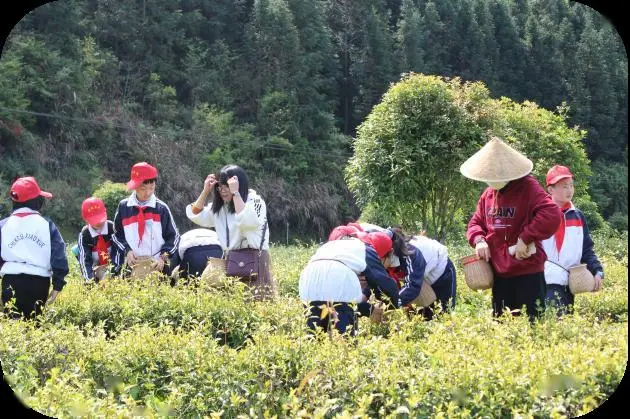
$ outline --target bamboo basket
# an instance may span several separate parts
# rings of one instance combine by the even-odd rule
[[[379,302],[376,302],[372,307],[372,309],[370,313],[370,320],[374,323],[380,324],[384,321],[384,317],[385,307],[383,303]]]
[[[98,282],[106,280],[109,272],[109,265],[101,265],[94,268],[94,276],[95,278]]]
[[[142,256],[137,258],[137,262],[132,267],[132,271],[130,277],[134,279],[143,279],[149,274],[156,270],[152,265],[154,261],[150,256]]]
[[[492,269],[489,263],[482,259],[480,259],[474,254],[461,258],[460,261],[463,266],[465,281],[470,288],[474,290],[483,290],[492,288],[493,284],[493,274]]]
[[[214,286],[220,284],[222,279],[225,277],[226,269],[226,259],[209,257],[206,267],[201,275],[201,279],[209,285]]]
[[[587,268],[587,264],[581,264],[569,268],[569,278],[568,282],[569,288],[572,294],[575,294],[587,292],[592,292],[595,287],[595,278]]]
[[[427,282],[425,280],[421,288],[420,294],[412,302],[412,304],[422,307],[427,307],[431,305],[437,298],[437,297],[431,285]]]

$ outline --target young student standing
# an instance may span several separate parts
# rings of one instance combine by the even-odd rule
[[[31,318],[41,314],[44,304],[52,304],[66,283],[65,278],[69,271],[65,250],[65,243],[55,223],[39,214],[45,198],[52,198],[52,194],[41,190],[34,177],[21,177],[12,184],[9,195],[13,203],[13,213],[7,218],[0,220],[0,273],[2,277],[2,302],[5,307],[5,312],[9,313],[6,303],[15,298],[16,313],[8,314],[13,318],[20,316]],[[52,276],[52,289],[49,293]]]
[[[561,223],[555,234],[542,242],[547,258],[545,265],[545,279],[547,286],[547,304],[557,306],[559,315],[573,311],[574,296],[570,291],[568,285],[568,268],[583,263],[587,264],[587,268],[595,277],[595,285],[594,292],[599,290],[604,276],[603,268],[594,251],[592,240],[585,216],[571,201],[574,193],[573,176],[567,166],[555,165],[547,172],[546,181],[548,191],[553,201],[562,211]]]
[[[111,265],[109,272],[113,275],[118,274],[122,263],[122,256],[116,245],[113,244],[112,239],[114,232],[114,222],[107,220],[107,211],[104,203],[100,198],[90,197],[83,201],[82,206],[82,217],[86,224],[82,229],[78,237],[78,259],[82,274],[86,282],[91,281],[99,282],[107,271],[107,266]]]
[[[151,257],[153,261],[153,268],[169,276],[172,268],[166,263],[177,251],[180,239],[179,233],[169,207],[154,195],[158,176],[158,170],[144,161],[133,165],[131,172],[131,179],[127,184],[127,188],[134,191],[130,196],[120,202],[114,220],[115,233],[112,238],[120,251],[125,255],[125,261],[128,266],[133,266],[137,261],[138,257]]]

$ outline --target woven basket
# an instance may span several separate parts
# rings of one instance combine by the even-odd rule
[[[148,256],[136,257],[137,260],[136,264],[132,266],[132,271],[130,277],[136,279],[142,279],[152,272],[156,270],[152,265],[154,260]]]
[[[95,268],[94,269],[94,276],[97,281],[101,281],[105,280],[108,275],[109,265],[101,265]]]
[[[427,307],[431,305],[435,300],[436,302],[437,297],[433,289],[429,283],[425,281],[421,288],[420,294],[412,302],[412,304],[422,307]]]
[[[374,323],[380,324],[384,321],[384,317],[385,307],[383,303],[379,302],[376,302],[372,307],[372,309],[370,315],[370,320]]]
[[[474,290],[483,290],[492,288],[493,284],[493,274],[492,269],[489,263],[482,259],[480,259],[475,255],[469,255],[459,260],[463,266],[465,281],[470,288]]]
[[[568,279],[569,288],[572,294],[575,294],[587,292],[591,292],[595,287],[595,278],[587,268],[587,264],[581,264],[569,268],[569,281]]]
[[[209,257],[206,267],[201,275],[201,279],[209,285],[218,285],[225,276],[226,270],[226,260],[221,258],[215,258]]]

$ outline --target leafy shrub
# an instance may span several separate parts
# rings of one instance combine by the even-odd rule
[[[594,237],[597,252],[607,273],[602,292],[576,295],[576,313],[558,321],[552,314],[531,326],[525,316],[495,320],[490,315],[490,292],[472,291],[464,284],[459,258],[473,251],[467,243],[449,243],[449,255],[457,265],[458,304],[454,311],[429,322],[394,311],[386,324],[376,325],[362,318],[356,340],[325,336],[311,337],[306,333],[304,310],[297,297],[298,274],[315,250],[315,246],[271,247],[273,274],[279,282],[280,298],[275,302],[253,302],[242,283],[222,289],[170,285],[156,277],[139,282],[116,280],[94,287],[85,287],[73,261],[69,282],[53,306],[46,308],[40,327],[30,322],[10,321],[0,315],[0,355],[3,371],[14,391],[27,405],[50,416],[140,416],[232,417],[243,416],[314,417],[433,417],[580,416],[594,409],[614,392],[624,374],[627,361],[627,234],[597,232]]]
[[[130,194],[124,183],[116,183],[106,180],[96,188],[93,193],[93,196],[103,200],[107,209],[108,215],[108,219],[113,220],[118,207],[119,202],[123,199],[127,198]]]

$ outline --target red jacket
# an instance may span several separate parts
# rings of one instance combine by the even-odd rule
[[[479,199],[476,211],[468,224],[467,233],[467,239],[474,248],[477,236],[483,236],[488,244],[491,255],[491,263],[496,274],[502,277],[511,277],[535,273],[544,272],[544,263],[547,257],[540,242],[553,235],[560,225],[562,214],[560,208],[555,204],[533,176],[529,175],[523,178],[512,181],[499,191],[489,188],[484,191]],[[536,253],[525,260],[518,260],[508,253],[508,247],[516,244],[519,237],[527,244],[533,241],[536,247]]]

